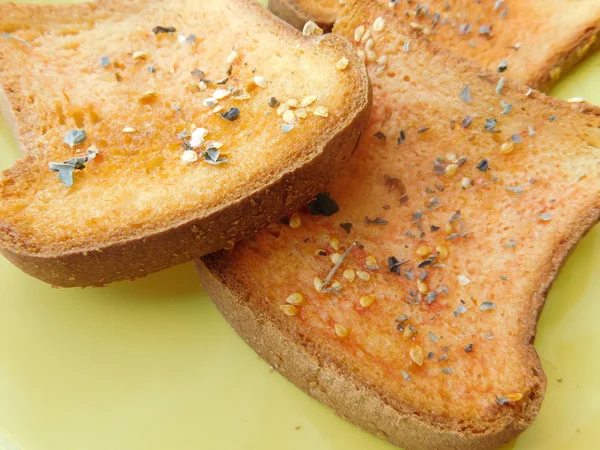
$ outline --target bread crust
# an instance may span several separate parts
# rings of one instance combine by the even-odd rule
[[[277,16],[301,31],[307,21],[313,21],[319,25],[325,32],[330,32],[335,21],[336,15],[328,13],[327,11],[317,9],[313,11],[306,10],[294,0],[268,0],[268,8]]]
[[[167,229],[159,229],[117,242],[109,242],[100,247],[79,248],[75,251],[56,253],[32,253],[17,241],[0,250],[6,258],[25,272],[52,285],[62,287],[101,285],[120,280],[133,279],[185,262],[230,245],[235,241],[251,235],[261,228],[306,203],[314,193],[322,190],[354,152],[359,137],[368,122],[372,101],[371,87],[365,67],[353,51],[351,44],[340,36],[329,35],[316,37],[305,37],[251,0],[238,0],[243,8],[249,9],[261,21],[267,22],[283,36],[306,41],[319,40],[319,48],[334,55],[346,56],[350,61],[349,69],[360,84],[353,98],[349,99],[346,118],[322,135],[320,140],[311,144],[315,157],[305,162],[297,162],[281,168],[272,183],[253,189],[250,185],[248,194],[209,213],[201,210],[194,219]],[[0,93],[0,110],[8,118],[10,127],[16,131],[18,121],[12,120],[13,114],[5,92]],[[10,236],[11,230],[4,229],[4,233]]]
[[[546,61],[541,67],[529,73],[528,77],[519,81],[546,93],[565,74],[579,63],[582,59],[600,48],[600,19],[576,35],[574,39],[563,41],[556,45],[558,47],[552,58]],[[332,30],[336,16],[324,10],[320,10],[316,7],[312,10],[303,7],[300,0],[269,0],[268,8],[276,15],[300,30],[308,20],[316,21],[326,32]]]

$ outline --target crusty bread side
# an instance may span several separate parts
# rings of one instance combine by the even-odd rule
[[[600,48],[600,3],[594,0],[587,0],[566,5],[560,0],[547,1],[541,0],[512,0],[480,2],[469,0],[434,0],[409,4],[400,1],[394,8],[388,0],[379,0],[381,4],[393,8],[398,16],[426,34],[429,39],[492,70],[496,70],[504,59],[509,64],[505,72],[507,76],[543,91],[547,90],[583,58]],[[335,20],[335,7],[327,1],[323,2],[312,0],[270,0],[269,7],[275,14],[301,30],[307,20],[317,20],[328,30]],[[489,27],[489,31],[479,32],[481,26]],[[468,25],[470,29],[461,28]],[[516,45],[520,48],[510,48]]]
[[[380,16],[385,24],[374,36],[373,52],[387,56],[387,63],[368,62],[374,88],[373,114],[352,161],[327,189],[340,211],[329,217],[311,214],[306,208],[298,211],[293,227],[278,222],[229,250],[206,256],[197,265],[205,288],[239,334],[287,378],[355,424],[408,449],[490,449],[506,442],[528,427],[538,414],[547,381],[532,343],[546,292],[572,246],[600,217],[600,109],[584,103],[570,104],[550,98],[517,83],[506,81],[416,35],[376,2],[351,0],[333,31],[351,37],[360,25],[369,30]],[[341,284],[339,295],[318,291],[318,287],[344,252],[350,251],[331,280]],[[406,261],[396,273],[389,256]],[[411,40],[410,52],[405,52],[398,41]],[[426,355],[419,365],[416,347]],[[486,121],[492,118],[498,120],[492,128]]]
[[[283,20],[300,30],[302,30],[306,22],[312,21],[318,24],[320,28],[327,32],[331,31],[337,15],[339,0],[268,0],[268,7],[272,12]]]
[[[369,116],[371,101],[370,86],[364,66],[347,41],[339,36],[303,36],[251,0],[186,2],[182,0],[149,3],[137,0],[121,2],[101,1],[76,5],[0,5],[0,30],[17,39],[0,39],[0,74],[2,111],[19,135],[25,157],[4,173],[0,182],[0,252],[24,271],[55,286],[101,285],[117,280],[137,278],[227,246],[303,204],[324,186],[350,157]],[[223,140],[229,162],[215,167],[204,162],[201,154],[193,165],[180,162],[182,150],[178,132],[193,125],[209,128],[208,139]],[[48,168],[48,162],[62,162],[84,151],[91,143],[98,148],[100,156],[76,173],[73,188],[66,188]],[[268,106],[269,96],[275,95],[284,103],[293,96],[299,101],[310,94],[317,95],[305,118],[295,117],[293,131],[282,133],[283,120],[276,107]],[[219,100],[225,109],[217,113],[201,102],[222,86],[248,90],[250,98]],[[224,75],[233,47],[239,53],[227,84],[210,84],[202,92],[190,72],[196,67],[208,71],[204,77],[218,80]],[[84,127],[88,135],[86,143],[71,150],[62,140],[69,129]],[[217,115],[236,105],[242,111],[239,119],[232,123]],[[177,26],[176,33],[152,33],[156,25]],[[135,96],[151,89],[158,93],[146,104]],[[196,33],[194,44],[178,40],[177,33]],[[266,88],[253,84],[254,74],[265,75]],[[328,107],[328,118],[313,114],[317,106]],[[350,62],[344,71],[334,67],[344,56]],[[106,69],[100,65],[100,57],[108,55],[111,61]],[[31,67],[45,68],[40,74],[32,73]],[[225,22],[233,29],[222,33]]]

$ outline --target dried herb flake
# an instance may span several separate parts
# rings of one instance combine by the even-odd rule
[[[331,216],[339,211],[339,207],[337,203],[330,197],[329,193],[325,192],[326,193],[320,193],[316,195],[315,199],[308,204],[309,212],[314,215]]]

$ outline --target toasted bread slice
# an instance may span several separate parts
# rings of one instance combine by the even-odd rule
[[[0,59],[0,78],[6,97],[3,103],[27,156],[3,174],[0,184],[0,248],[6,257],[30,274],[56,286],[96,285],[138,277],[216,250],[252,233],[306,202],[327,183],[349,157],[367,121],[370,107],[370,90],[366,69],[346,39],[336,36],[305,37],[250,0],[144,2],[143,0],[52,6],[0,5]]]
[[[585,0],[569,3],[568,8],[562,1],[520,0],[477,1],[469,0],[431,0],[425,3],[391,2],[387,0],[378,0],[383,5],[393,10],[395,14],[436,42],[457,53],[493,70],[503,70],[508,77],[545,91],[587,54],[600,47],[600,3],[596,0]],[[326,29],[330,28],[341,3],[333,0],[269,0],[269,8],[280,17],[300,29],[307,20],[317,21]],[[363,35],[365,41],[369,38]]]
[[[549,98],[525,86],[502,79],[420,37],[389,10],[372,1],[351,0],[338,19],[333,31],[351,38],[360,26],[373,31],[374,51],[387,58],[386,64],[368,63],[374,87],[374,112],[353,159],[326,191],[284,223],[275,224],[228,250],[204,257],[197,267],[205,287],[232,326],[260,355],[301,388],[359,426],[408,449],[489,449],[513,438],[535,419],[543,397],[547,381],[532,343],[545,294],[570,249],[600,215],[600,111],[584,103],[567,103]],[[410,39],[410,52],[402,50],[406,39]]]

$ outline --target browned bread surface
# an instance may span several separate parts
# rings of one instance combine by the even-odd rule
[[[374,89],[373,114],[353,159],[326,191],[340,208],[331,216],[316,215],[311,212],[335,212],[323,197],[289,218],[289,224],[276,223],[232,249],[204,257],[198,266],[204,286],[232,325],[260,354],[294,383],[356,424],[408,449],[491,449],[515,437],[536,418],[547,381],[532,343],[546,292],[570,249],[600,215],[600,115],[594,106],[557,101],[486,71],[419,37],[387,9],[371,1],[355,0],[343,12],[333,31],[351,38],[359,27],[373,30],[374,50],[388,61],[368,63]],[[349,252],[324,289],[337,288],[338,292],[323,292],[322,284],[344,253]],[[409,53],[403,50],[405,40],[411,39]],[[365,52],[364,42],[356,48]]]
[[[371,99],[366,69],[343,37],[333,35],[305,37],[250,0],[219,0],[148,2],[137,0],[112,2],[102,0],[94,3],[50,6],[1,4],[0,14],[0,74],[2,110],[17,133],[26,156],[3,174],[0,183],[0,251],[27,273],[58,286],[95,285],[138,277],[216,250],[252,233],[304,203],[324,186],[350,156],[368,118]],[[48,164],[85,156],[89,148],[99,151],[97,157],[75,172],[73,186],[64,186]],[[72,148],[63,141],[70,130],[85,130],[88,139]],[[213,165],[205,153],[214,143],[228,162]],[[192,133],[197,127],[209,130],[203,142]]]
[[[509,0],[487,1],[461,0],[433,0],[426,2],[415,2],[378,0],[381,4],[390,9],[414,28],[420,30],[430,39],[463,56],[467,57],[492,70],[496,70],[506,61],[506,76],[545,91],[587,54],[600,47],[600,3],[596,0],[586,0],[566,2],[562,0]],[[323,21],[327,18],[335,20],[336,2],[329,0],[270,0],[269,7],[277,15],[300,29],[307,20],[316,20],[327,29],[331,24]],[[337,1],[337,10],[341,7]]]

